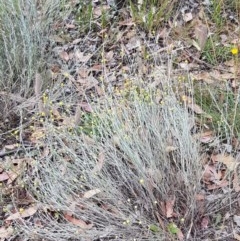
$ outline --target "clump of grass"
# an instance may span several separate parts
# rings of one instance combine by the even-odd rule
[[[16,127],[20,118],[26,118],[22,114],[24,110],[19,107],[19,104],[25,104],[27,99],[34,95],[33,83],[35,78],[35,74],[37,71],[44,72],[49,53],[46,52],[46,45],[48,42],[49,37],[52,33],[51,27],[54,22],[60,19],[63,19],[68,10],[64,0],[56,0],[40,1],[36,0],[30,1],[19,0],[7,1],[0,0],[0,83],[0,87],[4,94],[0,99],[1,109],[6,110],[0,114],[0,118],[11,123],[10,128]],[[45,87],[48,79],[43,78]]]
[[[133,1],[129,1],[131,13],[135,22],[146,31],[151,33],[151,32],[156,30],[163,22],[168,20],[171,17],[174,10],[175,4],[177,2],[173,1],[163,0],[159,1],[155,0],[145,0],[141,1],[138,1],[138,4]]]
[[[129,98],[115,98],[107,97],[99,103],[95,103],[94,112],[98,120],[93,128],[93,133],[91,137],[73,128],[71,131],[63,126],[57,127],[45,121],[45,148],[47,155],[43,156],[40,151],[38,158],[31,163],[32,176],[26,179],[28,191],[40,205],[41,209],[37,218],[43,226],[35,225],[29,220],[17,225],[25,236],[31,240],[45,239],[50,240],[94,240],[100,238],[104,239],[131,240],[163,240],[163,238],[176,240],[176,233],[170,233],[160,228],[159,218],[163,220],[167,228],[168,222],[161,204],[175,199],[174,212],[178,214],[178,218],[173,218],[175,227],[182,227],[183,232],[188,229],[193,220],[195,213],[195,195],[200,190],[201,166],[198,145],[193,139],[190,133],[191,126],[189,123],[193,117],[189,116],[187,110],[179,104],[171,90],[160,104],[155,101],[155,93],[148,90],[148,99],[142,99],[138,92],[133,92]],[[69,221],[69,215],[76,220],[81,220],[85,227],[80,227]],[[185,220],[184,228],[181,220]]]
[[[223,46],[220,42],[220,39],[217,34],[215,34],[209,38],[206,42],[202,55],[203,60],[213,65],[218,65],[216,64],[222,63],[230,59],[231,59],[230,48],[230,47]]]
[[[195,86],[194,97],[197,104],[201,105],[203,109],[206,113],[212,117],[211,122],[213,129],[217,131],[219,137],[225,140],[230,141],[233,136],[239,136],[240,128],[240,108],[238,102],[238,94],[233,92],[227,84],[224,86],[218,88],[205,85],[206,84],[199,84]]]

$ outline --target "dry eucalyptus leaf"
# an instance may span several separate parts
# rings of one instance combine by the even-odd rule
[[[84,52],[82,52],[79,50],[78,49],[75,53],[75,57],[77,60],[78,61],[84,63],[88,62],[88,60],[93,56],[90,54],[84,55]]]
[[[93,226],[93,224],[88,224],[84,221],[79,219],[77,219],[69,215],[65,214],[64,216],[66,220],[79,227],[83,229],[91,229]]]
[[[101,190],[99,189],[92,189],[94,190],[90,190],[84,193],[83,197],[87,199],[92,197],[97,194],[101,192]]]
[[[38,208],[37,206],[33,206],[31,207],[30,207],[26,209],[21,213],[21,217],[24,218],[29,217],[33,215],[37,212]]]
[[[169,218],[173,216],[173,209],[175,202],[175,197],[172,198],[174,199],[166,201],[166,206],[165,204],[166,212],[166,217]]]
[[[10,178],[9,174],[6,172],[4,172],[0,174],[0,182],[7,180]]]
[[[6,145],[5,144],[5,149],[8,150],[13,150],[17,148],[18,146],[19,148],[19,144],[17,142],[16,144]]]
[[[68,61],[70,59],[68,53],[66,51],[62,51],[62,53],[61,51],[59,55],[61,58],[62,59],[66,61]]]
[[[31,206],[33,207],[28,207],[30,208],[25,209],[21,212],[17,212],[13,214],[12,214],[6,219],[7,221],[14,220],[21,218],[24,218],[29,217],[33,215],[37,212],[38,208],[37,206]]]

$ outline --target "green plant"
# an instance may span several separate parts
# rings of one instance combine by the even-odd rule
[[[206,43],[202,55],[203,60],[213,65],[217,65],[218,64],[226,61],[230,59],[231,57],[229,49],[229,47],[223,46],[221,45],[219,36],[216,34],[212,35],[214,36],[209,37],[209,38]]]
[[[87,1],[82,1],[84,2],[81,2],[75,13],[75,18],[80,27],[80,30],[85,33],[92,29],[93,25],[93,20],[92,22],[93,14],[93,8],[92,3]]]
[[[225,24],[225,18],[222,17],[222,16],[224,9],[224,4],[223,0],[213,0],[212,3],[212,8],[211,17],[213,21],[216,25],[217,28],[221,30],[222,30],[222,28]]]
[[[202,85],[196,85],[194,92],[194,98],[196,101],[196,103],[200,105],[206,113],[212,117],[211,123],[213,128],[217,131],[219,136],[220,136],[224,139],[229,139],[234,135],[239,137],[240,129],[240,107],[238,103],[238,94],[234,93],[230,90],[228,86],[222,87],[210,87],[206,85],[200,86]],[[202,122],[208,121],[203,117]]]
[[[175,3],[175,1],[161,0],[162,1],[154,0],[144,0],[142,1],[138,1],[138,3],[137,4],[132,1],[130,1],[130,7],[131,13],[135,22],[146,31],[151,32],[157,29],[163,22],[168,20],[172,14],[174,9]]]

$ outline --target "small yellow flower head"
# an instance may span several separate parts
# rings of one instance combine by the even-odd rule
[[[233,55],[237,55],[238,53],[238,48],[237,47],[233,47],[231,50],[231,52]]]
[[[24,211],[23,207],[22,209],[21,207],[19,210],[19,213],[23,213]]]
[[[143,181],[145,180],[141,179],[139,180],[140,184],[143,184],[145,182]]]

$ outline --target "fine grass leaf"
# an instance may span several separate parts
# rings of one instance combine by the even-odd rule
[[[92,189],[94,190],[90,190],[84,193],[83,197],[87,199],[92,197],[97,194],[101,192],[101,190],[99,189]]]
[[[72,224],[77,226],[83,229],[91,229],[93,226],[93,224],[88,224],[84,221],[79,219],[77,219],[69,215],[65,214],[64,216],[66,220],[72,223]]]

